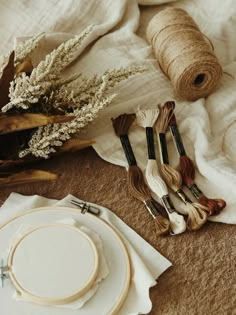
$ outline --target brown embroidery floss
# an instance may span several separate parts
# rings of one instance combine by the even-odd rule
[[[187,12],[179,8],[168,8],[161,11],[153,17],[148,26],[147,31],[147,37],[153,48],[154,53],[157,59],[161,69],[164,73],[171,81],[174,88],[177,94],[187,100],[197,100],[198,98],[205,97],[212,93],[217,87],[222,76],[222,68],[217,59],[213,51],[213,47],[210,41],[203,35],[193,19],[189,16]]]
[[[187,226],[188,230],[196,230],[200,228],[204,225],[207,220],[207,216],[206,207],[198,203],[193,203],[184,192],[182,189],[182,178],[180,173],[169,165],[168,150],[167,152],[167,148],[165,154],[161,156],[162,162],[161,169],[163,178],[167,184],[177,195],[184,203],[186,206],[186,215],[188,216],[187,221]],[[160,136],[160,130],[164,135],[168,127],[168,124],[171,118],[170,118],[173,114],[173,110],[172,106],[167,106],[166,104],[172,105],[172,102],[168,102],[160,109],[160,113],[157,121],[156,126]],[[162,135],[162,141],[165,142],[165,137]]]
[[[177,213],[172,202],[168,193],[167,187],[165,183],[159,174],[158,169],[155,153],[154,141],[153,134],[153,127],[155,123],[159,113],[158,108],[153,109],[141,110],[140,109],[136,112],[136,116],[138,125],[146,129],[146,135],[148,151],[148,160],[146,168],[146,178],[150,188],[153,192],[157,194],[166,210],[170,221],[171,231],[172,229],[173,234],[178,234],[183,233],[186,229],[186,223],[183,216]]]
[[[128,137],[128,133],[129,129],[135,118],[135,114],[123,114],[112,120],[113,127],[116,134],[119,137],[129,165],[127,174],[128,188],[131,195],[145,204],[146,207],[154,219],[157,234],[159,235],[168,233],[170,229],[170,224],[169,220],[163,217],[159,212],[163,212],[164,208],[159,204],[154,201],[151,196],[151,192],[145,182],[144,177],[142,172],[138,166]]]
[[[173,113],[169,121],[169,126],[178,152],[180,157],[180,170],[184,183],[190,190],[194,196],[202,205],[206,206],[210,215],[215,215],[219,213],[226,206],[226,202],[222,199],[210,199],[204,195],[202,191],[199,188],[194,181],[195,179],[195,166],[193,162],[186,154],[185,150],[180,133],[179,132],[176,120],[174,113]],[[169,102],[165,104],[165,107],[172,107],[174,111],[175,103],[173,102]]]

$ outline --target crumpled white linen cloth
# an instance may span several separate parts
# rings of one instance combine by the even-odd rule
[[[150,312],[152,307],[152,303],[149,296],[149,288],[156,284],[156,280],[165,270],[171,266],[170,261],[165,258],[143,239],[139,235],[108,209],[101,206],[95,205],[97,207],[101,210],[99,217],[115,228],[123,240],[128,252],[130,258],[132,271],[132,276],[129,291],[124,303],[119,311],[117,315],[131,315],[146,314]],[[2,223],[26,210],[47,206],[56,206],[77,207],[70,204],[71,200],[81,201],[70,194],[61,200],[49,199],[37,195],[29,196],[25,196],[15,193],[11,193],[11,194],[1,207],[0,210],[0,223]],[[3,310],[0,305],[0,312],[4,314],[8,310]],[[69,310],[65,308],[65,314],[68,314]]]
[[[236,223],[236,160],[235,145],[236,124],[232,124],[225,137],[224,151],[222,147],[223,136],[227,128],[236,118],[235,104],[236,100],[236,80],[225,73],[218,90],[205,99],[200,99],[194,102],[184,101],[175,96],[170,82],[161,72],[154,57],[151,47],[145,39],[145,31],[148,22],[155,13],[166,5],[171,5],[183,8],[194,18],[203,33],[212,41],[217,56],[225,71],[235,77],[236,73],[236,43],[235,39],[236,15],[235,1],[231,0],[200,0],[196,1],[186,0],[179,1],[155,0],[92,0],[88,1],[76,0],[47,0],[35,1],[31,0],[17,1],[1,0],[0,5],[0,33],[1,37],[0,50],[3,54],[12,47],[12,41],[15,37],[30,36],[45,30],[46,36],[39,48],[37,58],[41,59],[43,56],[63,41],[80,32],[90,24],[96,25],[78,52],[76,62],[68,69],[67,73],[79,71],[89,74],[100,73],[107,69],[129,66],[135,64],[149,64],[152,70],[147,73],[133,77],[115,87],[114,91],[119,94],[111,106],[102,112],[94,124],[87,128],[85,137],[96,139],[95,149],[102,158],[117,165],[128,166],[119,141],[114,134],[111,124],[110,118],[125,112],[134,112],[138,105],[144,108],[152,107],[167,100],[173,99],[177,102],[176,115],[187,152],[190,157],[195,160],[198,169],[196,182],[208,197],[222,198],[227,201],[227,207],[217,216],[209,218],[210,220],[228,223]],[[147,160],[146,153],[145,135],[143,130],[134,125],[129,136],[139,164],[144,169]],[[172,166],[177,166],[177,156],[173,143],[169,137],[169,153]]]

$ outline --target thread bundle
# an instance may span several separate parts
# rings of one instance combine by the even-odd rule
[[[113,128],[116,134],[120,139],[127,161],[129,165],[127,175],[128,188],[131,195],[145,204],[146,207],[154,219],[157,234],[159,235],[169,233],[170,225],[169,221],[160,214],[160,213],[164,211],[163,207],[152,199],[150,190],[146,184],[142,172],[138,166],[129,140],[128,135],[129,129],[133,122],[135,118],[135,114],[123,114],[112,120]]]
[[[170,220],[170,226],[173,234],[180,234],[186,230],[186,224],[183,216],[179,215],[176,211],[173,205],[169,196],[167,187],[165,183],[161,177],[158,172],[158,168],[155,153],[153,134],[153,127],[157,119],[158,115],[158,109],[150,109],[146,110],[138,110],[136,113],[137,122],[139,126],[143,127],[146,131],[146,135],[148,151],[148,160],[146,168],[146,178],[150,188],[155,193],[156,193],[161,200]]]
[[[180,159],[180,171],[182,175],[183,181],[192,193],[197,200],[204,206],[205,206],[209,214],[210,215],[219,214],[220,211],[225,208],[226,202],[222,199],[211,199],[205,196],[204,194],[195,183],[195,167],[193,161],[187,156],[181,136],[179,132],[175,116],[173,112],[169,120],[169,127],[172,134],[173,139],[176,145],[177,151],[179,155]],[[170,110],[174,110],[175,104],[174,102],[168,102],[163,106]]]
[[[191,231],[201,228],[206,222],[209,215],[218,214],[226,205],[225,201],[221,199],[209,199],[203,194],[194,181],[195,177],[195,167],[193,162],[187,155],[177,125],[176,119],[174,113],[175,103],[172,101],[166,103],[158,108],[143,110],[138,109],[136,113],[136,120],[137,124],[146,130],[146,135],[148,154],[148,160],[146,168],[146,178],[149,188],[146,183],[141,169],[138,167],[128,136],[129,129],[135,118],[135,114],[123,114],[112,120],[114,130],[117,136],[119,137],[127,159],[129,166],[127,174],[129,192],[137,199],[143,202],[151,214],[155,221],[158,235],[167,233],[170,229],[173,234],[179,234],[185,231],[186,228]],[[180,159],[180,172],[169,165],[169,160],[166,140],[165,135],[169,128],[174,140]],[[176,210],[170,198],[166,184],[174,192],[185,205],[185,208],[180,211]],[[159,146],[161,166],[159,174],[156,158],[154,142],[154,125],[156,130]],[[198,202],[192,202],[182,189],[183,184],[187,186]],[[151,198],[151,189],[159,198],[163,206],[156,202]],[[164,210],[168,216],[169,220],[162,216]],[[186,223],[181,213],[187,216]]]
[[[176,93],[183,98],[192,101],[202,97],[206,97],[216,89],[222,76],[223,71],[213,51],[213,47],[210,41],[205,38],[192,18],[184,10],[177,8],[168,8],[161,11],[153,17],[148,26],[147,31],[147,37],[153,48],[154,53],[159,63],[161,69],[164,73],[171,81]]]
[[[165,154],[161,154],[161,172],[164,179],[167,184],[176,194],[186,206],[187,224],[187,228],[190,230],[196,230],[203,226],[207,220],[207,208],[198,203],[192,203],[188,196],[184,192],[182,188],[182,178],[179,172],[169,165],[169,161],[167,148],[165,150]],[[165,147],[167,147],[165,137],[169,124],[173,115],[174,106],[174,102],[166,102],[163,107],[158,108],[160,111],[159,116],[156,122],[156,130],[160,140],[165,143]]]

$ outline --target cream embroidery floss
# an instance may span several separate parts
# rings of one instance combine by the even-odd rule
[[[167,184],[176,194],[184,203],[186,207],[184,209],[187,216],[187,229],[191,231],[196,230],[200,228],[206,223],[208,215],[207,214],[207,207],[204,206],[198,203],[192,203],[188,196],[184,192],[182,188],[182,178],[179,172],[169,165],[169,160],[168,153],[166,145],[165,134],[168,128],[169,121],[173,114],[173,108],[165,105],[172,102],[167,102],[164,106],[159,108],[160,112],[159,116],[156,123],[156,127],[158,135],[159,142],[161,149],[162,153],[161,158],[161,172],[164,179]]]
[[[193,101],[199,98],[208,96],[216,89],[223,74],[222,68],[214,53],[211,42],[203,35],[195,22],[184,10],[177,8],[168,8],[161,11],[153,17],[148,26],[147,31],[147,37],[152,47],[161,69],[164,73],[171,81],[176,93],[181,97],[188,100]]]
[[[153,200],[151,196],[151,192],[145,182],[143,174],[140,168],[138,167],[128,136],[129,129],[135,118],[135,114],[123,114],[114,119],[112,119],[112,123],[115,133],[120,139],[127,161],[129,165],[127,174],[128,188],[131,195],[145,204],[145,206],[153,217],[155,223],[157,236],[168,233],[170,229],[170,224],[168,220],[162,216],[159,212],[163,212],[164,208],[158,203]]]
[[[137,110],[136,115],[138,125],[146,129],[146,136],[148,148],[148,160],[146,168],[146,178],[149,186],[153,192],[157,194],[161,201],[168,215],[170,222],[171,229],[174,234],[178,234],[183,233],[186,229],[186,223],[183,216],[177,213],[171,200],[169,196],[167,187],[165,183],[159,174],[158,169],[155,153],[154,141],[153,136],[153,127],[155,123],[158,116],[158,110],[156,107],[155,109]]]

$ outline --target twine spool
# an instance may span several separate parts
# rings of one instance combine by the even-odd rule
[[[206,97],[216,89],[223,73],[222,69],[213,51],[213,47],[210,41],[206,39],[192,18],[184,10],[177,8],[168,8],[161,11],[153,17],[148,26],[147,31],[147,35],[148,41],[152,44],[155,55],[164,74],[170,79],[175,90],[178,95],[183,98],[192,101],[202,97]]]

